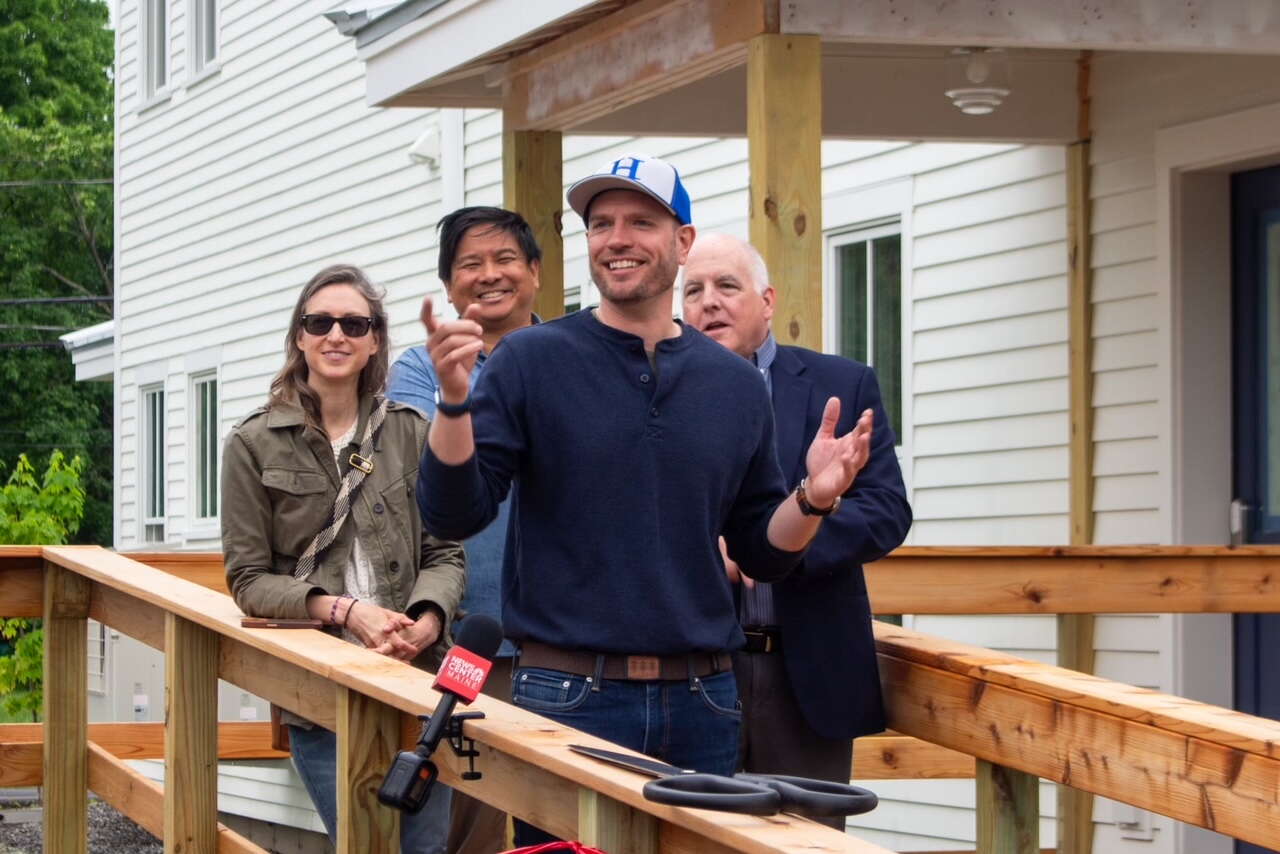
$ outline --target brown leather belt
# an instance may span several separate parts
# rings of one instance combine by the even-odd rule
[[[772,627],[744,627],[743,630],[746,641],[742,652],[761,654],[776,653],[781,651],[780,629]]]
[[[587,651],[563,649],[534,641],[523,641],[517,666],[538,667],[582,675],[618,680],[683,680],[692,677],[705,677],[732,669],[731,658],[727,652],[701,652],[679,655],[653,656],[640,655],[600,654]]]

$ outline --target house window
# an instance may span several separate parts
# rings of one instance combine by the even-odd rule
[[[148,542],[163,542],[165,538],[165,394],[162,386],[142,389],[141,472],[143,523],[143,541]]]
[[[903,344],[902,333],[901,246],[900,225],[894,224],[839,234],[831,238],[836,288],[837,345],[840,355],[871,365],[876,371],[886,412],[899,443],[902,437]]]
[[[191,75],[195,75],[215,63],[218,57],[218,12],[216,0],[189,0],[188,14],[190,23],[190,35]]]
[[[218,387],[216,375],[206,374],[192,379],[192,398],[193,406],[192,421],[194,432],[192,445],[194,449],[193,472],[195,515],[197,519],[215,519],[218,515]]]
[[[105,694],[107,689],[107,627],[95,620],[88,620],[87,654],[88,690],[96,694]]]
[[[164,89],[168,83],[168,0],[142,0],[140,59],[144,88],[144,101],[152,99]]]

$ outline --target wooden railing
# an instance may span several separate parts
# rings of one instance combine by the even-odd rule
[[[877,642],[892,736],[859,740],[854,757],[859,778],[973,776],[979,788],[979,851],[1037,852],[1037,776],[1273,848],[1280,838],[1280,723],[877,623]],[[225,595],[219,556],[158,553],[125,557],[98,550],[0,549],[0,612],[80,621],[76,656],[55,647],[74,640],[74,630],[54,631],[52,657],[79,674],[53,680],[54,697],[83,692],[83,616],[91,616],[188,662],[201,683],[218,676],[336,729],[348,750],[377,742],[381,748],[354,754],[348,773],[358,797],[345,804],[344,850],[387,851],[394,817],[368,798],[395,746],[416,735],[415,715],[432,710],[428,677],[325,635],[239,629],[238,612]],[[866,569],[877,611],[908,613],[993,613],[1280,612],[1280,551],[1266,548],[1171,547],[1129,548],[905,548]],[[764,820],[661,807],[643,800],[637,776],[600,767],[567,751],[566,742],[590,738],[483,697],[476,703],[489,717],[466,726],[482,747],[483,781],[463,784],[453,755],[438,754],[446,782],[561,835],[583,838],[613,851],[880,851],[873,845],[785,816]],[[89,786],[109,763],[122,732],[84,730],[83,712],[47,717],[42,768],[46,790],[66,756],[50,747],[52,737],[70,745],[101,738],[101,749],[89,751]],[[181,770],[180,745],[207,759],[218,754],[211,708],[194,716],[179,692],[171,695],[165,759]],[[130,795],[154,823],[163,803],[165,837],[198,819],[211,834],[212,794],[162,794],[148,782],[145,797]],[[76,787],[64,779],[48,795],[63,799],[48,815],[83,816],[80,805],[65,807]],[[246,850],[234,835],[223,832],[218,850]],[[185,792],[194,784],[167,771],[165,779]],[[237,731],[241,739],[266,739],[260,728]],[[0,760],[23,753],[13,745],[0,745]],[[193,660],[202,656],[218,663],[202,668]],[[31,739],[10,738],[0,728],[0,743]],[[155,567],[202,583],[168,577]],[[182,672],[184,690],[194,674]]]
[[[397,851],[399,814],[378,804],[374,794],[397,747],[417,739],[417,715],[432,713],[436,696],[428,674],[316,631],[243,630],[238,609],[227,595],[121,555],[95,548],[0,548],[0,609],[7,616],[44,616],[46,641],[45,708],[39,781],[34,781],[33,748],[15,742],[0,746],[8,779],[18,776],[7,768],[26,767],[25,780],[44,784],[44,850],[64,854],[85,852],[86,790],[92,790],[164,840],[167,852],[261,852],[254,844],[216,824],[216,784],[219,726],[216,720],[215,683],[219,677],[336,731],[339,745],[339,852]],[[582,757],[566,748],[569,743],[606,743],[509,705],[480,696],[474,704],[487,718],[466,723],[466,734],[478,742],[480,781],[462,781],[463,763],[445,748],[436,752],[442,781],[560,836],[579,839],[611,852],[779,852],[795,850],[886,854],[885,849],[788,814],[765,819],[662,806],[643,799],[641,776]],[[144,779],[92,737],[86,718],[86,620],[90,617],[165,652],[164,788]]]

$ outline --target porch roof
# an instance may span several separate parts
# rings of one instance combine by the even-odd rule
[[[1248,0],[1170,4],[1153,0],[1097,0],[1084,15],[1080,7],[1051,0],[892,4],[836,0],[584,0],[406,0],[350,29],[366,67],[367,102],[380,106],[504,108],[511,128],[608,134],[745,135],[745,62],[747,41],[760,33],[820,34],[823,41],[823,136],[851,138],[976,139],[1062,143],[1077,138],[1075,59],[1081,51],[1149,51],[1280,55],[1280,7]],[[945,97],[948,55],[958,46],[1003,47],[1009,52],[1012,95],[995,114],[979,118],[960,114]]]

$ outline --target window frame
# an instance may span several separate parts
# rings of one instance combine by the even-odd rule
[[[842,312],[839,262],[841,248],[864,241],[869,244],[880,238],[898,236],[900,241],[899,282],[900,326],[899,330],[900,374],[898,379],[900,392],[899,417],[901,426],[896,447],[901,451],[910,427],[908,401],[910,388],[908,299],[905,271],[907,260],[904,231],[901,221],[896,218],[865,223],[852,228],[845,228],[826,234],[826,246],[828,277],[831,285],[827,301],[830,311],[828,352],[841,353],[843,343],[840,339]],[[880,373],[874,364],[875,340],[873,268],[869,258],[867,283],[866,330],[867,362]]]
[[[87,691],[92,694],[102,696],[108,693],[110,659],[109,650],[110,634],[106,625],[91,619],[87,621],[86,667],[88,676]],[[98,654],[95,654],[95,644],[98,648]]]
[[[138,69],[140,110],[167,99],[171,90],[172,62],[171,38],[172,16],[169,0],[142,0],[139,4]],[[157,52],[155,30],[158,20],[163,30],[159,39],[163,49]],[[162,16],[156,15],[160,11],[164,12]]]
[[[188,0],[186,9],[187,23],[187,52],[188,60],[187,78],[188,86],[218,72],[220,67],[221,57],[221,8],[218,0]],[[212,13],[212,55],[204,56],[204,37],[206,33],[206,22],[205,15],[208,11]]]
[[[828,353],[839,353],[838,276],[838,247],[862,231],[896,224],[900,235],[901,339],[901,435],[897,436],[896,450],[909,499],[913,489],[914,419],[912,374],[914,370],[913,339],[913,237],[914,179],[905,177],[870,186],[851,189],[825,197],[823,201],[824,244],[823,249],[823,348]]]
[[[218,526],[220,510],[220,403],[220,383],[217,369],[191,374],[188,382],[189,466],[188,481],[192,486],[188,511],[189,526],[195,529]],[[212,421],[202,424],[202,416],[207,414],[207,404],[202,387],[212,385]],[[206,507],[205,500],[212,498],[213,513],[209,514],[203,512]],[[204,435],[206,427],[211,428],[212,435]],[[206,470],[205,463],[212,463]],[[204,478],[212,478],[207,483]]]
[[[163,544],[167,538],[167,485],[165,471],[167,460],[165,437],[167,415],[165,386],[163,382],[139,386],[138,518],[140,519],[139,542]],[[157,526],[159,530],[159,539],[149,536]],[[152,509],[160,509],[161,515],[151,515]]]

